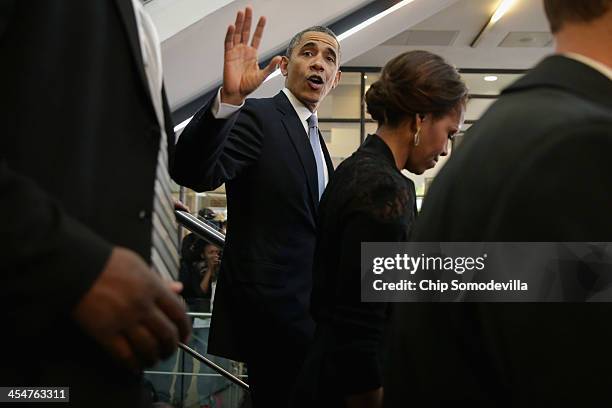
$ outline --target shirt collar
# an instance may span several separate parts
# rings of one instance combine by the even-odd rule
[[[588,57],[577,53],[568,52],[560,54],[566,57],[577,61],[582,63],[598,71],[604,75],[609,79],[612,80],[612,68],[600,62]]]
[[[295,96],[289,89],[285,87],[282,91],[284,92],[295,111],[298,116],[303,124],[312,114],[316,115],[316,112],[311,112],[302,102],[298,100]]]

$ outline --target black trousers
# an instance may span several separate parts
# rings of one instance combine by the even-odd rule
[[[252,402],[255,408],[288,408],[290,399],[302,364],[303,356],[289,355],[282,353],[270,359],[266,359],[264,355],[260,358],[247,362],[248,378],[250,386]]]

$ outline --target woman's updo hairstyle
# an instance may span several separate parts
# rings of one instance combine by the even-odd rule
[[[415,115],[431,113],[435,119],[441,118],[453,110],[459,108],[466,103],[468,91],[457,70],[446,62],[439,56],[426,51],[411,51],[399,55],[387,63],[382,71],[380,79],[371,85],[365,96],[368,112],[380,125],[385,124],[394,128],[407,120],[414,120]]]

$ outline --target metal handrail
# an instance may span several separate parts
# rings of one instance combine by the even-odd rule
[[[249,385],[236,376],[231,373],[204,356],[189,346],[179,342],[179,347],[196,359],[205,364],[218,373],[235,384],[243,388],[244,390],[249,391],[250,389]]]
[[[212,317],[212,313],[194,312],[187,312],[187,315],[191,317],[204,318],[208,318]]]
[[[188,212],[185,211],[175,210],[175,215],[178,222],[183,226],[206,241],[223,248],[225,244],[225,235],[212,226],[194,216]]]
[[[210,225],[204,222],[186,211],[175,210],[176,220],[183,226],[206,241],[223,248],[225,244],[225,235]],[[236,376],[215,363],[184,343],[178,343],[179,347],[194,358],[205,364],[219,374],[247,391],[250,389],[249,385]],[[195,313],[188,314],[196,317]]]

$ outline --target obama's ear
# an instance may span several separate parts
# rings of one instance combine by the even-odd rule
[[[288,74],[288,70],[289,58],[283,55],[281,61],[279,65],[282,74],[285,78]]]

